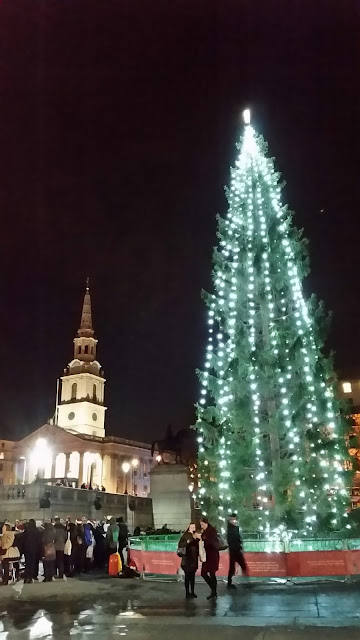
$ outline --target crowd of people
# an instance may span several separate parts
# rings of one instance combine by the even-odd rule
[[[48,582],[89,572],[93,568],[101,570],[108,569],[110,555],[120,553],[122,569],[127,566],[128,528],[122,517],[94,522],[84,518],[74,521],[68,518],[64,521],[57,516],[53,521],[47,520],[39,527],[33,518],[25,523],[16,522],[14,526],[5,522],[2,528],[0,559],[3,575],[1,585],[8,585],[11,566],[14,579],[20,579],[20,561],[24,571],[24,582],[28,584],[38,580],[40,560],[42,561],[44,582]],[[205,516],[201,517],[199,530],[193,522],[182,535],[179,541],[177,554],[181,559],[181,564],[185,577],[185,593],[187,599],[196,598],[195,589],[195,575],[201,562],[201,575],[210,588],[208,599],[215,599],[217,595],[217,581],[216,574],[219,568],[220,551],[229,548],[229,558],[228,589],[236,589],[233,580],[237,563],[241,568],[243,575],[248,576],[248,568],[244,557],[242,540],[236,514],[232,514],[228,519],[226,542]],[[138,526],[134,532],[135,537],[141,533]]]
[[[214,526],[210,524],[207,517],[202,517],[200,521],[200,530],[197,530],[195,523],[191,523],[180,539],[178,547],[178,556],[182,558],[181,565],[185,575],[185,591],[187,599],[197,598],[195,591],[195,575],[198,569],[199,561],[201,562],[201,575],[210,588],[209,601],[217,598],[217,581],[216,574],[219,568],[220,550],[229,548],[229,556],[228,589],[237,589],[232,580],[235,574],[236,563],[240,566],[243,575],[248,576],[248,568],[244,557],[242,540],[236,514],[234,513],[229,518],[227,524],[227,542],[224,541]]]
[[[28,584],[38,580],[40,560],[42,561],[44,582],[49,582],[56,578],[72,577],[89,571],[93,568],[102,569],[107,568],[110,555],[118,550],[123,568],[126,564],[125,551],[128,545],[128,528],[122,517],[116,519],[112,518],[108,521],[91,521],[85,518],[74,521],[70,518],[63,520],[57,516],[53,521],[49,519],[40,525],[33,519],[23,522],[16,521],[15,525],[5,522],[2,528],[0,551],[0,560],[2,572],[2,585],[8,585],[11,570],[15,579],[20,579],[20,566],[23,567],[24,582]]]

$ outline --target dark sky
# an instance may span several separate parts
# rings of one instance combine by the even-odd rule
[[[106,373],[107,434],[146,440],[162,435],[168,421],[179,427],[191,423],[198,389],[195,368],[202,365],[205,340],[205,311],[199,293],[210,286],[211,254],[215,239],[215,213],[225,211],[224,189],[235,154],[234,145],[240,130],[240,111],[251,104],[255,125],[264,135],[287,184],[284,196],[310,241],[312,274],[306,283],[306,292],[315,291],[334,313],[329,345],[337,351],[337,367],[360,369],[359,221],[360,207],[360,3],[354,0],[81,0],[2,0],[0,4],[0,213],[2,220],[0,239],[0,434],[19,438],[43,423],[53,412],[56,380],[72,356],[72,340],[78,327],[86,275],[90,275],[95,327],[99,341],[99,358]]]

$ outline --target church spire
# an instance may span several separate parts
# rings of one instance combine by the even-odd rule
[[[94,331],[92,325],[91,302],[89,286],[89,277],[86,280],[86,289],[84,297],[81,319],[80,326],[78,332],[77,332],[79,337],[91,337],[94,335]]]

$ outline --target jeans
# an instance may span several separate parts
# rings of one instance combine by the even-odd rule
[[[235,575],[235,565],[237,562],[241,568],[244,575],[248,575],[248,569],[242,550],[233,550],[229,549],[229,567],[228,580],[228,584],[231,585],[233,576]]]
[[[195,572],[185,572],[185,589],[187,596],[189,593],[194,594],[195,580]]]
[[[63,578],[64,572],[64,551],[59,550],[56,550],[56,571],[58,572],[58,576],[59,578]]]
[[[211,572],[208,572],[204,566],[205,565],[202,566],[201,575],[202,577],[209,586],[211,590],[212,594],[217,592],[217,583],[216,574]]]
[[[12,561],[15,571],[16,578],[18,581],[20,569],[19,566],[19,562],[14,559],[2,559],[3,577],[3,584],[8,584],[9,578],[10,561],[11,563]]]

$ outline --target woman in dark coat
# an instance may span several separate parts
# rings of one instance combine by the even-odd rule
[[[44,582],[49,582],[53,580],[55,573],[55,562],[56,558],[55,541],[55,531],[53,526],[51,522],[47,521],[44,525],[44,530],[42,535],[43,555],[44,578]]]
[[[198,598],[194,592],[195,580],[195,575],[198,568],[199,544],[200,534],[196,533],[196,527],[194,523],[191,523],[180,539],[178,547],[178,554],[182,557],[181,564],[181,568],[183,569],[185,576],[185,583],[186,599]]]
[[[217,586],[216,573],[219,567],[219,561],[220,557],[218,547],[218,535],[216,529],[211,525],[206,517],[202,517],[200,521],[200,526],[202,530],[201,538],[204,544],[206,559],[202,564],[201,575],[210,587],[211,592],[207,599],[213,599],[217,597]]]
[[[22,538],[22,551],[25,557],[25,570],[24,583],[31,584],[36,577],[37,579],[39,559],[42,555],[41,538],[41,534],[37,527],[34,519],[30,519],[26,526],[23,534],[21,534]]]

